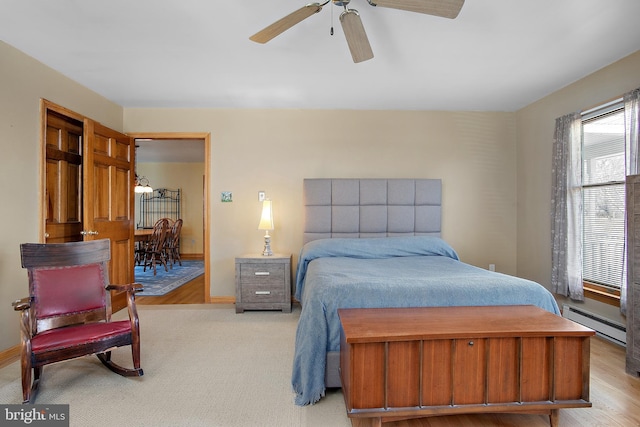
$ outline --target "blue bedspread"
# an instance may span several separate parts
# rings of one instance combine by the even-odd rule
[[[327,351],[339,351],[340,339],[340,323],[337,308],[407,307],[426,306],[535,305],[559,315],[557,303],[550,292],[541,285],[531,281],[485,270],[461,262],[453,249],[441,239],[432,237],[392,237],[364,239],[326,239],[313,241],[303,246],[298,263],[296,279],[296,298],[301,302],[302,310],[297,330],[292,379],[296,405],[306,405],[316,403],[325,393],[324,377]]]

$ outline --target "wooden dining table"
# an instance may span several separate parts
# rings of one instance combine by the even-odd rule
[[[134,240],[135,242],[139,242],[148,240],[149,236],[151,236],[153,232],[153,229],[136,229],[134,233]]]

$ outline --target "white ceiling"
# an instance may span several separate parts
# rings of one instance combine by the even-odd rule
[[[248,36],[304,5],[308,0],[235,1],[205,0],[0,0],[0,39],[124,107],[300,108],[321,109],[481,110],[514,111],[640,49],[640,0],[467,0],[456,20],[372,6],[364,0],[353,0],[350,7],[359,10],[375,55],[374,60],[353,64],[338,19],[341,8],[329,3],[323,10],[264,45],[251,42]],[[333,22],[335,36],[328,35]]]

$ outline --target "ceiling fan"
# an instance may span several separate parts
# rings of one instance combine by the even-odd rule
[[[250,40],[260,43],[265,43],[319,11],[331,1],[336,5],[345,8],[339,17],[354,63],[370,60],[374,56],[358,11],[354,9],[349,9],[348,6],[351,0],[327,0],[322,3],[314,3],[308,4],[277,21],[250,37]],[[366,0],[370,5],[397,9],[426,14],[453,19],[457,17],[464,3],[464,0]]]

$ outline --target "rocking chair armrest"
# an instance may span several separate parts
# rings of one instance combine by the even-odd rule
[[[143,288],[141,284],[137,283],[133,283],[129,284],[121,285],[111,284],[106,287],[106,290],[114,290],[120,292],[139,292],[143,290]]]
[[[32,313],[32,309],[31,305],[33,301],[33,297],[29,296],[15,301],[11,304],[13,305],[15,311],[19,311],[20,319],[20,328],[23,345],[25,342],[29,342],[35,333],[35,325],[33,321]]]
[[[17,300],[12,303],[12,307],[13,306],[15,311],[23,311],[28,309],[31,307],[32,297],[24,297],[24,298]]]

